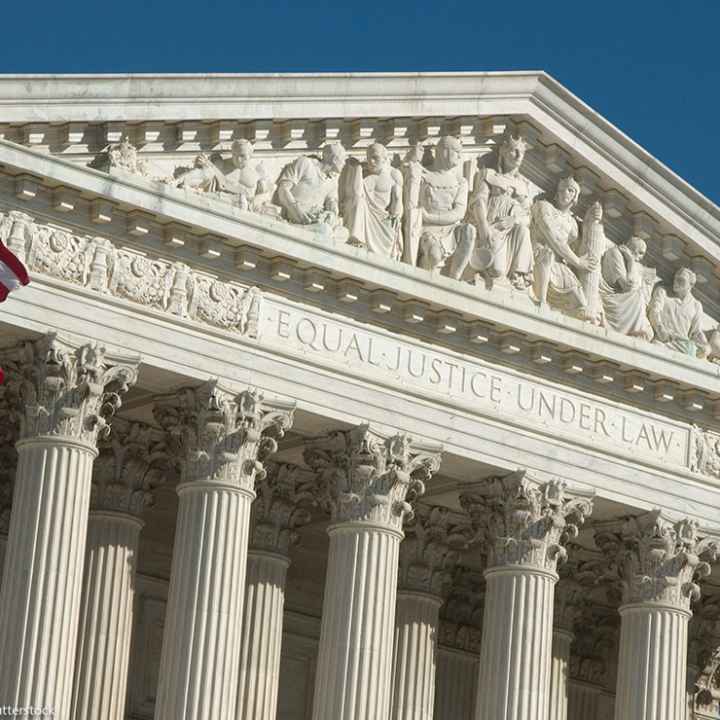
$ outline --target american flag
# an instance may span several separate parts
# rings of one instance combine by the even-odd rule
[[[30,280],[27,270],[21,261],[0,241],[0,302],[4,301],[10,293],[20,287],[28,284]],[[4,379],[4,373],[0,367],[0,385]]]

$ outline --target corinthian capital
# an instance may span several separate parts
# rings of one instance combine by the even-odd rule
[[[19,440],[31,439],[40,436],[55,436],[76,439],[95,446],[99,436],[105,436],[109,430],[109,421],[121,405],[121,397],[136,381],[139,358],[121,358],[110,355],[104,347],[89,343],[78,347],[51,334],[37,340],[25,343],[21,346],[0,351],[0,362],[6,370],[9,385],[14,387],[21,404],[19,411]]]
[[[452,571],[460,556],[460,551],[467,546],[471,536],[471,528],[448,509],[443,507],[419,505],[416,509],[413,519],[405,527],[405,537],[400,545],[398,585],[400,589],[417,591],[440,596],[445,595],[452,581]]]
[[[624,604],[641,603],[664,603],[689,611],[691,601],[699,599],[700,589],[695,580],[710,574],[710,564],[717,556],[719,548],[717,540],[700,537],[698,523],[687,519],[674,522],[664,518],[659,510],[654,510],[643,515],[629,518],[620,528],[604,528],[596,531],[595,542],[607,558],[611,569],[622,583]]]
[[[118,418],[114,421],[111,434],[100,446],[100,453],[93,465],[91,509],[140,515],[144,508],[154,504],[154,490],[175,474],[175,463],[167,445],[167,437],[165,433],[147,425]]]
[[[424,448],[414,444],[409,436],[400,434],[387,438],[371,430],[368,425],[361,425],[348,431],[337,431],[312,443],[305,451],[304,458],[307,465],[317,473],[323,502],[335,522],[369,522],[387,525],[400,530],[404,519],[412,516],[412,502],[424,493],[426,481],[440,468],[440,449]]]
[[[314,476],[306,470],[292,464],[271,462],[267,466],[267,472],[259,475],[256,484],[257,497],[252,506],[251,531],[251,548],[288,554],[290,547],[298,540],[297,529],[312,520],[311,508],[317,504],[314,495]]]
[[[157,421],[174,439],[181,470],[181,483],[194,482],[210,482],[253,491],[256,477],[264,473],[263,460],[277,449],[277,441],[292,425],[294,408],[288,404],[265,401],[261,394],[253,390],[247,390],[235,395],[221,388],[217,380],[211,380],[198,387],[182,389],[171,395],[156,397],[153,413]]]
[[[564,561],[567,555],[564,545],[578,534],[578,528],[592,511],[592,501],[588,498],[569,497],[565,482],[555,480],[540,484],[530,479],[522,469],[506,476],[485,479],[476,486],[476,492],[460,495],[461,506],[469,515],[476,532],[476,538],[484,540],[488,551],[488,568],[518,565],[524,565],[555,572],[559,561]]]

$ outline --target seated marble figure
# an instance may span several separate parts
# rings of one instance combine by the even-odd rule
[[[391,166],[387,147],[375,142],[367,150],[366,170],[357,160],[348,160],[341,178],[341,200],[343,220],[349,232],[349,243],[365,248],[369,251],[397,260],[401,257],[403,245],[402,231],[403,197],[403,177],[400,171]]]
[[[283,168],[277,183],[276,200],[282,209],[283,217],[291,223],[306,225],[324,223],[333,227],[340,224],[338,180],[346,161],[346,151],[338,142],[323,146],[321,158],[313,156],[301,156]]]
[[[696,274],[688,268],[684,267],[674,273],[671,295],[663,286],[657,286],[652,296],[648,310],[648,316],[655,333],[654,342],[664,345],[678,352],[695,357],[707,357],[711,349],[707,338],[702,328],[704,314],[701,302],[695,298],[692,291],[696,283]]]
[[[530,224],[531,196],[529,182],[519,173],[528,147],[524,139],[507,134],[499,147],[496,161],[492,160],[476,174],[468,214],[477,231],[477,245],[470,261],[472,267],[493,284],[509,284],[518,289],[525,289],[532,283],[533,253],[529,230]]]
[[[572,212],[580,196],[580,186],[572,177],[559,180],[554,200],[544,199],[535,202],[532,208],[530,229],[535,253],[534,284],[535,296],[542,307],[548,305],[585,319],[588,306],[588,301],[579,274],[594,271],[598,264],[597,259],[591,254],[578,255],[572,248],[578,246],[579,236],[579,226]]]
[[[647,315],[647,309],[656,279],[656,271],[641,264],[646,252],[646,243],[640,237],[633,237],[621,245],[611,244],[602,256],[601,265],[602,278],[600,288],[606,323],[616,331],[629,336],[653,340],[653,330]]]
[[[416,159],[406,163],[406,208],[404,261],[435,272],[442,271],[452,278],[460,279],[468,265],[475,246],[475,228],[465,221],[468,202],[468,184],[462,173],[462,146],[459,139],[443,135],[437,144],[432,169],[426,169]]]

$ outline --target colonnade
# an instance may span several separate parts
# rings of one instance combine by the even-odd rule
[[[298,529],[318,513],[330,513],[329,546],[312,720],[432,720],[434,703],[439,615],[454,564],[468,543],[479,543],[486,554],[484,619],[475,704],[476,720],[564,720],[567,716],[567,679],[573,628],[572,586],[556,590],[559,563],[566,559],[568,543],[592,511],[592,501],[557,481],[537,482],[523,471],[478,481],[461,499],[464,522],[446,510],[417,504],[427,482],[440,466],[440,448],[419,446],[403,433],[386,438],[364,425],[311,441],[304,450],[307,471],[270,460],[279,439],[293,423],[293,408],[248,390],[235,394],[213,381],[154,399],[155,429],[117,419],[110,440],[106,436],[114,415],[137,374],[138,359],[114,358],[92,344],[74,347],[50,335],[2,358],[11,381],[5,401],[15,392],[20,420],[16,441],[18,460],[0,598],[0,705],[50,707],[60,719],[123,720],[129,658],[134,578],[143,507],[152,502],[154,489],[177,470],[179,503],[155,713],[156,720],[229,718],[271,720],[277,712],[285,579]],[[699,592],[695,579],[707,573],[716,548],[691,521],[672,522],[653,511],[596,532],[596,542],[623,591],[615,720],[678,720],[687,716],[686,658],[690,602]]]

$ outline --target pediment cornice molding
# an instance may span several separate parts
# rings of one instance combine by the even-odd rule
[[[456,350],[506,364],[519,363],[537,373],[577,385],[578,374],[616,376],[612,387],[590,384],[585,388],[640,405],[639,384],[649,396],[659,380],[668,380],[681,404],[658,407],[663,413],[686,418],[695,401],[703,406],[693,415],[707,425],[718,398],[719,365],[691,358],[555,313],[541,313],[524,295],[508,293],[500,295],[374,255],[290,224],[242,212],[226,204],[187,194],[162,184],[127,175],[112,176],[12,143],[0,141],[0,162],[10,174],[0,177],[0,183],[17,183],[19,178],[33,176],[39,192],[31,199],[13,203],[36,218],[36,222],[75,227],[83,236],[101,235],[117,245],[135,246],[138,252],[186,263],[199,272],[246,285],[264,287],[309,304],[337,308],[341,313]],[[112,204],[112,223],[98,227],[89,221],[89,210],[98,199]],[[182,226],[191,240],[184,248],[176,248],[167,240],[167,230]],[[73,193],[72,210],[57,210],[57,195],[64,187]],[[307,276],[314,271],[327,280],[322,294],[308,288]],[[254,249],[254,267],[238,272],[246,248]],[[376,311],[378,299],[389,302],[391,311],[381,314]],[[146,228],[138,235],[128,229],[131,222]],[[289,272],[289,277],[277,279],[279,265]],[[407,322],[414,312],[419,314],[422,322]]]

